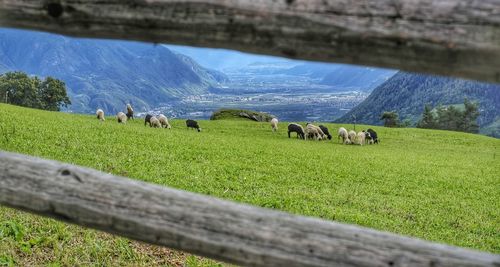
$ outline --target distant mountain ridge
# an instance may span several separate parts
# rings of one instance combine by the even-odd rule
[[[284,58],[246,53],[237,51],[224,49],[202,48],[177,45],[163,44],[162,46],[166,47],[174,52],[186,55],[194,59],[201,65],[207,68],[213,69],[221,71],[237,69],[257,62],[261,63],[282,62],[290,62],[294,61]]]
[[[361,66],[340,65],[340,67],[334,72],[329,73],[324,76],[319,84],[330,85],[334,85],[347,88],[367,88],[368,90],[372,90],[378,86],[385,82],[398,71],[385,69]]]
[[[354,65],[303,61],[269,56],[257,55],[222,49],[195,48],[191,47],[172,45],[164,45],[173,51],[187,55],[206,67],[225,71],[229,76],[234,75],[241,78],[241,75],[255,75],[265,79],[264,75],[284,75],[292,77],[308,77],[311,81],[318,85],[330,86],[337,91],[355,90],[369,92],[384,82],[395,74],[397,70],[386,69]]]
[[[378,68],[363,66],[359,66],[344,64],[335,64],[315,62],[305,62],[294,67],[276,72],[281,74],[309,76],[310,77],[317,80],[318,84],[338,87],[347,90],[349,89],[365,91],[370,91],[386,81],[396,73],[396,70]]]
[[[401,120],[408,119],[414,123],[419,120],[423,111],[424,105],[428,103],[434,106],[441,104],[446,105],[461,104],[466,96],[470,100],[479,102],[480,114],[479,121],[481,132],[500,137],[500,129],[490,129],[494,125],[500,125],[500,85],[491,84],[445,77],[433,76],[403,72],[399,72],[377,88],[361,103],[336,121],[344,123],[353,121],[353,114],[356,118],[357,123],[361,123],[377,125],[381,125],[382,121],[380,119],[381,113],[385,111],[397,111]]]
[[[68,88],[68,93],[73,103],[68,111],[81,112],[93,112],[97,108],[102,108],[108,113],[114,113],[124,109],[125,103],[131,103],[138,110],[143,111],[162,103],[174,100],[184,95],[207,93],[211,87],[217,86],[228,78],[222,73],[202,67],[192,59],[186,56],[174,53],[164,46],[133,42],[108,40],[84,39],[71,38],[53,34],[9,29],[0,29],[0,72],[13,71],[23,71],[31,75],[44,76],[51,76],[65,81]]]

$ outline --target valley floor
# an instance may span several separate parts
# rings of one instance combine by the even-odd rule
[[[180,118],[205,119],[209,119],[213,112],[221,108],[258,110],[259,111],[268,113],[278,117],[283,121],[305,120],[314,121],[333,121],[338,118],[363,101],[368,95],[367,93],[352,91],[347,92],[327,93],[248,93],[243,95],[221,94],[220,95],[214,94],[200,95],[184,97],[181,101],[173,102],[159,106],[146,112],[140,112],[144,115],[148,113],[160,113],[165,114],[169,117]]]
[[[287,138],[286,123],[280,123],[278,133],[272,133],[269,124],[246,121],[198,121],[203,129],[201,133],[186,129],[183,121],[173,120],[171,130],[144,127],[143,119],[131,121],[125,125],[118,124],[114,118],[110,117],[101,123],[92,116],[40,111],[0,104],[0,149],[72,163],[149,182],[288,212],[374,228],[437,242],[500,253],[500,140],[478,135],[452,132],[416,129],[391,129],[372,126],[379,134],[382,144],[366,146],[350,146],[339,144],[337,140],[317,142]],[[5,208],[0,208],[0,265],[120,265],[218,265],[215,262],[139,243]],[[333,134],[341,126],[352,129],[352,125],[327,124]],[[356,125],[358,131],[368,126]]]

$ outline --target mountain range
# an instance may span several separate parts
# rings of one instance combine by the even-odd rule
[[[341,91],[347,91],[351,90],[369,92],[395,74],[396,70],[341,64],[303,61],[269,56],[257,55],[222,49],[196,48],[184,46],[172,45],[163,45],[175,52],[189,56],[206,68],[215,69],[223,72],[228,75],[230,80],[239,80],[243,77],[243,85],[247,90],[256,91],[247,87],[248,80],[274,80],[280,82],[283,80],[293,81],[302,80],[306,84],[302,85],[309,90],[316,85],[326,87],[328,92]],[[275,89],[275,85],[268,88]],[[282,83],[284,88],[288,85]]]
[[[399,72],[377,88],[361,103],[340,118],[335,121],[340,122],[353,122],[353,118],[356,118],[357,123],[362,123],[376,125],[381,125],[380,115],[385,111],[397,111],[401,120],[409,119],[413,124],[420,119],[425,104],[429,104],[433,106],[442,105],[456,105],[462,104],[465,98],[479,103],[479,107],[480,115],[478,119],[481,132],[487,134],[500,137],[500,85],[491,84],[453,78],[411,73],[403,72]]]
[[[186,95],[206,93],[211,88],[226,80],[226,76],[220,72],[202,67],[192,59],[181,54],[174,53],[164,46],[136,42],[72,38],[48,33],[8,29],[0,29],[0,72],[21,70],[31,75],[44,76],[51,76],[62,80],[66,83],[72,103],[68,111],[79,112],[93,112],[97,108],[102,108],[108,113],[115,114],[118,110],[123,110],[126,103],[130,103],[138,110],[146,111],[153,107],[162,103],[172,101]]]

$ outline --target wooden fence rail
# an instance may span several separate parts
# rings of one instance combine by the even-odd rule
[[[157,244],[232,263],[250,266],[448,266],[500,266],[500,256],[444,245],[329,221],[292,215],[285,213],[226,201],[211,197],[168,188],[99,172],[95,170],[8,152],[0,152],[0,204],[28,211],[84,226],[101,230],[153,244]]]
[[[48,31],[69,35],[104,38],[133,39],[158,43],[162,42],[234,49],[244,51],[302,59],[371,65],[412,71],[454,76],[500,83],[500,0],[276,0],[72,0],[0,0],[0,25]]]
[[[115,38],[227,48],[294,58],[370,65],[461,77],[500,83],[500,0],[274,0],[48,0],[0,0],[0,25],[21,28],[41,30],[83,37]],[[161,245],[236,264],[258,266],[500,266],[500,256],[420,240],[348,225],[259,208],[150,184],[67,164],[0,151],[0,204],[24,210],[154,244]]]

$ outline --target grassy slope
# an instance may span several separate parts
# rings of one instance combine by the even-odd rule
[[[247,121],[200,121],[203,132],[185,130],[184,121],[172,121],[173,130],[145,128],[141,119],[123,125],[118,124],[110,116],[103,124],[91,116],[47,112],[4,105],[0,105],[0,149],[64,161],[150,182],[275,209],[370,227],[439,242],[500,253],[500,140],[483,136],[452,132],[416,129],[393,129],[373,127],[379,134],[382,144],[367,146],[345,146],[332,141],[326,142],[305,141],[286,138],[286,123],[281,123],[278,133],[272,134],[269,124]],[[56,262],[69,265],[81,259],[80,263],[115,264],[157,262],[163,258],[145,249],[136,249],[134,243],[45,219],[40,223],[38,217],[0,207],[0,262],[11,260],[17,261]],[[25,252],[22,246],[31,239],[51,239],[37,243]],[[23,227],[25,235],[18,238],[12,228]],[[187,256],[176,256],[183,265]],[[187,261],[201,262],[195,258],[188,256]],[[325,124],[336,130],[340,125]]]

